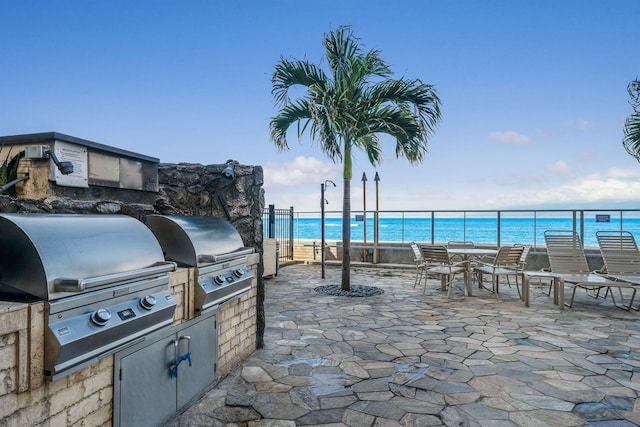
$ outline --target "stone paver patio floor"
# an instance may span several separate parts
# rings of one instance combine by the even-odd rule
[[[500,300],[485,290],[474,289],[474,297],[462,296],[462,282],[456,282],[457,297],[448,300],[437,280],[430,280],[424,296],[421,285],[413,289],[413,270],[352,267],[352,284],[382,287],[383,295],[360,298],[320,295],[313,290],[315,286],[340,283],[340,268],[327,267],[325,280],[321,279],[319,265],[293,265],[280,268],[277,278],[265,280],[265,306],[266,318],[265,345],[169,425],[178,426],[491,426],[640,426],[640,312],[616,309],[609,300],[593,298],[578,290],[574,309],[559,310],[545,293],[533,290],[530,308],[524,307],[514,287],[501,286]]]

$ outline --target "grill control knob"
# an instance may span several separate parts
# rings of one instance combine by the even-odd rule
[[[239,278],[243,276],[245,272],[244,269],[235,269],[234,272],[235,276]]]
[[[221,285],[225,283],[226,281],[226,279],[224,275],[219,275],[214,277],[214,282],[219,285]]]
[[[103,326],[109,321],[111,317],[111,313],[106,309],[99,309],[92,314],[91,319],[95,324],[99,326]]]
[[[147,310],[151,310],[156,304],[156,302],[157,302],[155,297],[151,295],[149,295],[142,298],[141,298],[139,302],[141,307]]]

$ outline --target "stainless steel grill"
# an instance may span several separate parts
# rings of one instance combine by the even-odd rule
[[[241,237],[233,225],[217,217],[205,216],[181,216],[149,215],[146,222],[158,240],[165,254],[166,260],[175,262],[184,267],[196,267],[196,275],[195,308],[196,314],[200,314],[203,310],[223,303],[250,290],[253,274],[247,266],[247,255],[253,254],[254,248],[245,248]]]
[[[127,346],[143,340],[145,335],[160,328],[171,325],[176,302],[168,290],[168,273],[176,268],[175,263],[166,262],[161,249],[153,234],[140,222],[125,215],[80,215],[0,214],[0,298],[6,300],[45,300],[45,340],[44,373],[46,378],[54,380],[69,374]]]

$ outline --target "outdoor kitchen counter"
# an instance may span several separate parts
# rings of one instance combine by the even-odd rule
[[[42,301],[30,303],[5,301],[0,301],[0,370],[6,370],[13,371],[15,376],[8,381],[9,390],[4,389],[0,390],[0,397],[11,389],[22,392],[39,387],[43,382],[42,370],[43,362],[44,305]]]

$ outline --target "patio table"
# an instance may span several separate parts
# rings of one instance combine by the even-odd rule
[[[466,261],[466,266],[468,273],[469,280],[472,281],[472,275],[471,260],[476,257],[482,256],[491,255],[495,256],[499,251],[495,249],[474,247],[475,248],[448,248],[449,254],[456,255],[462,255],[464,261]],[[469,296],[472,296],[471,293],[472,286],[469,286]]]

